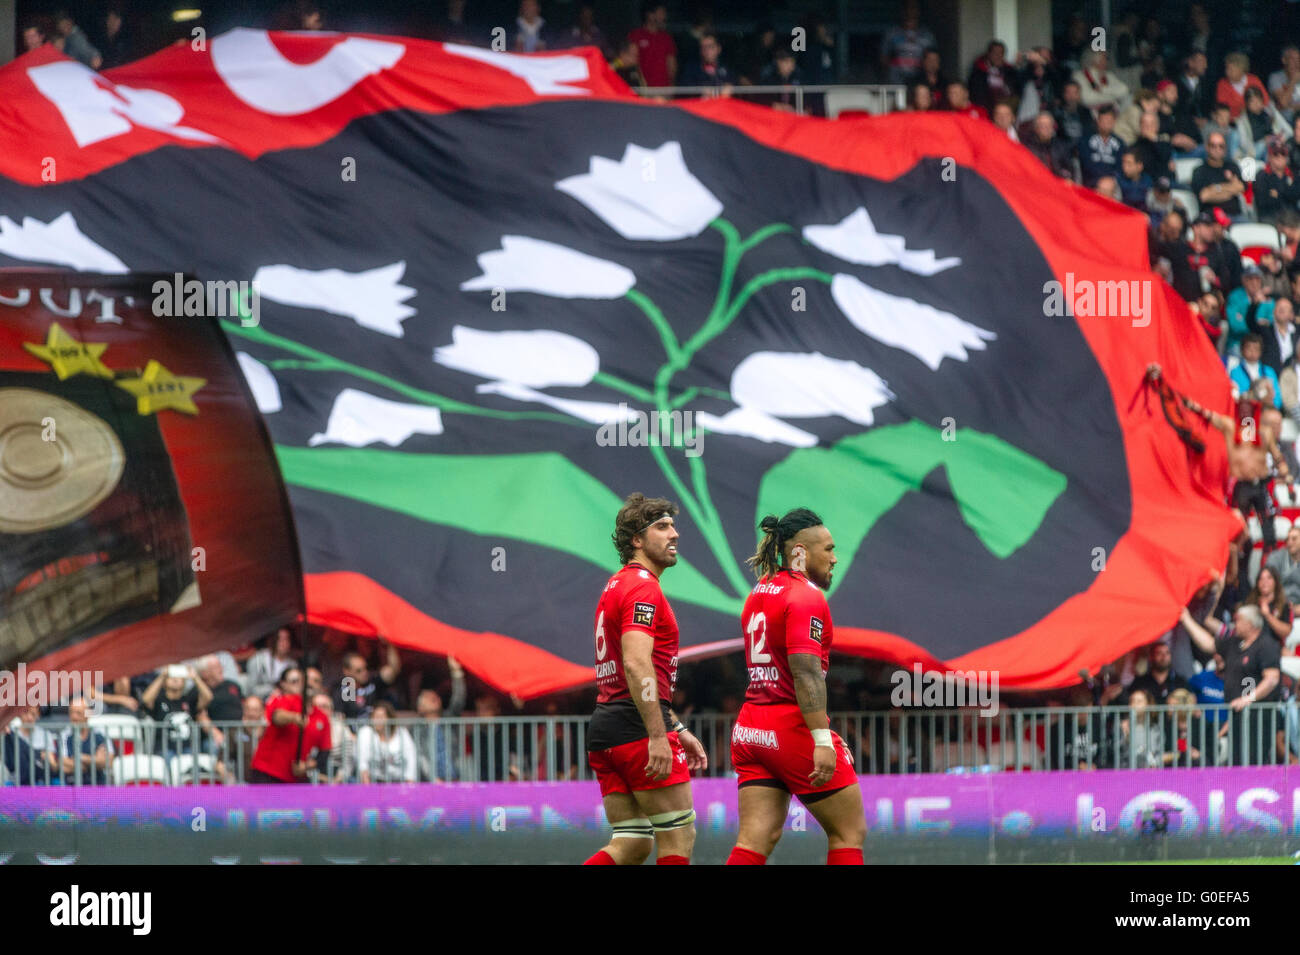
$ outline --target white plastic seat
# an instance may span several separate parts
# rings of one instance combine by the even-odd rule
[[[145,755],[137,752],[127,756],[115,758],[111,764],[110,775],[113,785],[120,786],[145,785],[167,785],[169,781],[167,762],[161,755]]]
[[[215,758],[211,755],[186,753],[173,756],[170,761],[171,778],[176,785],[192,785],[197,775],[197,780],[200,785],[212,784],[217,781]]]
[[[825,94],[824,102],[827,119],[835,119],[842,110],[858,110],[878,114],[882,111],[880,98],[862,89],[849,88],[828,90]]]
[[[110,742],[112,751],[117,755],[129,754],[143,745],[143,728],[136,717],[123,714],[105,714],[103,715],[88,716],[87,721],[92,730],[102,733]]]
[[[1188,221],[1194,220],[1199,213],[1199,203],[1194,193],[1189,190],[1183,189],[1171,189],[1171,196],[1184,207],[1188,214]]]
[[[1235,223],[1228,228],[1227,232],[1228,236],[1239,248],[1244,249],[1251,247],[1264,247],[1276,250],[1282,247],[1281,237],[1275,227],[1268,223]]]
[[[1178,183],[1185,184],[1190,184],[1193,172],[1205,161],[1199,158],[1190,157],[1186,158],[1174,158],[1175,170],[1175,175]]]
[[[1278,515],[1274,518],[1275,540],[1279,542],[1285,541],[1287,535],[1292,527],[1292,523],[1289,519],[1282,515]]]

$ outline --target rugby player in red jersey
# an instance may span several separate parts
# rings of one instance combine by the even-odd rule
[[[677,561],[676,505],[662,498],[649,499],[638,493],[628,497],[617,515],[613,540],[623,566],[607,583],[595,613],[595,654],[598,701],[587,732],[588,759],[600,785],[606,816],[614,831],[609,843],[585,864],[641,864],[649,855],[653,839],[657,847],[657,864],[688,864],[695,839],[694,817],[689,770],[707,768],[706,751],[669,708],[676,678],[679,641],[677,621],[660,587],[659,576]]]
[[[742,629],[750,681],[732,736],[732,762],[739,778],[740,836],[726,864],[764,864],[781,836],[792,794],[796,795],[822,826],[828,837],[827,865],[862,865],[866,826],[860,789],[846,745],[829,727],[825,678],[834,631],[825,595],[836,563],[832,535],[813,511],[799,507],[782,517],[766,516],[759,525],[765,536],[750,563],[760,579],[742,609]]]

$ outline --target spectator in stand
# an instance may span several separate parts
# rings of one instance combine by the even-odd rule
[[[1174,732],[1172,738],[1167,740],[1166,751],[1163,757],[1163,765],[1170,766],[1192,767],[1202,765],[1202,750],[1197,744],[1200,740],[1195,728],[1201,724],[1192,722],[1199,715],[1195,707],[1198,700],[1190,688],[1176,690],[1169,696],[1168,705],[1179,708],[1174,720]]]
[[[52,41],[56,29],[52,21],[46,17],[38,17],[26,23],[21,32],[25,52],[31,52]]]
[[[512,48],[516,53],[529,53],[540,52],[550,49],[552,41],[547,21],[542,17],[538,0],[520,0],[517,17],[515,22],[516,28]]]
[[[1115,109],[1110,106],[1103,106],[1097,112],[1097,131],[1089,137],[1080,151],[1080,160],[1083,184],[1094,188],[1102,176],[1112,176],[1117,178],[1120,171],[1120,156],[1127,146],[1114,132],[1116,117]]]
[[[227,738],[228,745],[225,762],[230,768],[229,783],[249,781],[251,761],[257,749],[266,726],[265,707],[260,697],[250,695],[243,698],[241,726]]]
[[[225,678],[221,662],[216,655],[208,655],[201,660],[197,671],[202,681],[211,690],[211,700],[198,716],[198,721],[207,733],[216,752],[224,752],[225,742],[225,730],[211,723],[236,723],[243,717],[243,695],[238,683]]]
[[[923,52],[920,69],[910,77],[908,82],[912,84],[923,84],[929,88],[933,104],[932,108],[939,109],[944,108],[944,97],[948,81],[942,73],[940,52],[936,49],[928,48]]]
[[[1188,11],[1188,26],[1183,44],[1184,48],[1205,55],[1207,58],[1218,50],[1218,42],[1211,27],[1208,13],[1203,4],[1195,2]]]
[[[1280,114],[1269,104],[1265,103],[1264,94],[1252,87],[1247,89],[1245,96],[1246,108],[1237,119],[1235,124],[1239,139],[1239,149],[1243,157],[1252,156],[1257,160],[1264,160],[1271,136],[1285,137],[1289,132],[1288,126]]]
[[[10,723],[0,740],[3,751],[3,763],[10,780],[20,786],[49,784],[57,779],[59,767],[54,752],[56,741],[46,729],[38,725],[41,709],[35,705],[20,710],[18,720]]]
[[[318,754],[317,761],[320,778],[329,783],[337,784],[355,781],[357,737],[334,709],[333,702],[327,693],[318,693],[313,698],[313,704],[330,720],[330,739],[333,747],[322,760]]]
[[[1140,89],[1134,94],[1133,101],[1117,112],[1116,134],[1127,143],[1134,143],[1138,139],[1140,117],[1146,114],[1154,114],[1158,120],[1160,99],[1152,90]]]
[[[332,748],[329,717],[314,706],[304,715],[302,698],[304,677],[302,669],[294,664],[284,671],[277,686],[278,691],[266,705],[266,726],[261,735],[249,770],[248,783],[298,783],[307,781],[309,771],[317,768],[314,760],[308,758],[313,751],[328,753]]]
[[[103,713],[107,715],[137,715],[140,707],[139,701],[132,692],[130,678],[125,675],[114,680],[112,686],[112,692],[102,694]]]
[[[1003,131],[1012,142],[1019,142],[1019,137],[1015,124],[1015,113],[1010,103],[1004,101],[996,104],[993,109],[992,119],[994,126]]]
[[[1200,280],[1192,260],[1194,254],[1184,238],[1187,217],[1184,212],[1175,210],[1164,215],[1156,230],[1153,258],[1162,263],[1161,271],[1175,291],[1186,301],[1193,302],[1201,295]]]
[[[109,69],[125,64],[133,58],[128,32],[124,30],[124,23],[121,11],[115,7],[110,7],[105,14],[104,33],[99,46],[102,57],[101,69]]]
[[[1209,119],[1211,110],[1215,102],[1214,94],[1206,78],[1208,62],[1204,52],[1194,51],[1187,56],[1177,80],[1179,109],[1200,128]]]
[[[794,53],[788,46],[782,46],[775,52],[773,60],[760,76],[759,85],[787,87],[783,92],[754,98],[754,102],[763,102],[778,110],[791,112],[795,110],[796,99],[792,87],[802,85],[803,81]]]
[[[1183,155],[1204,154],[1201,144],[1201,134],[1200,129],[1188,111],[1181,108],[1180,97],[1180,88],[1173,80],[1165,79],[1157,83],[1156,90],[1160,103],[1159,109],[1160,121],[1160,136],[1162,140],[1167,140],[1176,154]]]
[[[433,39],[442,42],[472,45],[477,42],[478,34],[469,21],[466,11],[467,4],[466,0],[447,0],[445,14],[434,23],[431,33]]]
[[[1244,604],[1235,611],[1233,624],[1224,624],[1212,617],[1198,623],[1184,608],[1182,621],[1203,653],[1217,652],[1224,660],[1223,678],[1225,698],[1232,712],[1231,733],[1234,743],[1234,765],[1258,765],[1265,751],[1260,742],[1267,734],[1261,730],[1266,718],[1257,709],[1251,710],[1255,703],[1275,703],[1280,695],[1280,652],[1276,641],[1263,636],[1265,624],[1257,606]]]
[[[1051,113],[1045,110],[1035,117],[1031,130],[1022,140],[1027,149],[1055,175],[1073,182],[1078,182],[1079,177],[1074,147],[1068,140],[1056,134],[1057,124]]]
[[[998,103],[1018,94],[1018,78],[1014,69],[1006,61],[1006,45],[1000,41],[994,40],[989,43],[984,55],[976,60],[969,75],[967,83],[971,102],[981,107],[991,114]]]
[[[96,71],[102,66],[102,57],[99,51],[92,45],[84,32],[66,11],[60,10],[55,16],[56,35],[61,43],[61,48],[65,55]]]
[[[272,28],[279,30],[308,31],[324,30],[323,16],[319,5],[312,0],[295,0],[279,10],[272,23]]]
[[[347,654],[343,661],[343,676],[333,695],[336,709],[347,719],[352,720],[369,715],[369,710],[376,700],[389,698],[401,669],[401,660],[395,648],[387,641],[379,640],[380,648],[385,657],[385,662],[376,673],[372,673],[364,656],[355,652]]]
[[[1300,525],[1295,525],[1288,531],[1285,546],[1274,551],[1267,558],[1265,566],[1271,570],[1281,585],[1287,601],[1293,605],[1300,604]]]
[[[966,85],[958,81],[951,81],[945,89],[945,99],[947,110],[978,119],[988,119],[987,115],[982,108],[970,102]]]
[[[1243,394],[1248,390],[1251,382],[1262,376],[1270,378],[1276,390],[1277,380],[1272,368],[1261,363],[1262,351],[1261,333],[1271,326],[1274,306],[1263,290],[1262,271],[1252,262],[1243,270],[1241,286],[1233,289],[1227,300],[1227,314],[1230,335],[1227,345],[1227,354],[1233,356],[1239,355],[1247,367],[1238,366],[1232,370],[1231,377]],[[1248,358],[1246,339],[1253,335],[1256,339],[1250,352],[1253,358]],[[1279,398],[1277,407],[1281,407]]]
[[[1219,133],[1225,137],[1227,144],[1226,159],[1237,159],[1241,156],[1240,132],[1236,124],[1231,121],[1229,108],[1224,104],[1216,104],[1210,108],[1210,119],[1202,127],[1203,142],[1207,144],[1212,133]]]
[[[1079,84],[1081,99],[1084,105],[1096,111],[1105,106],[1109,106],[1118,109],[1126,105],[1130,95],[1128,87],[1109,70],[1109,59],[1106,52],[1090,50],[1083,56],[1083,66],[1072,75],[1073,80]]]
[[[1300,47],[1293,43],[1285,45],[1281,53],[1282,68],[1269,76],[1267,86],[1274,106],[1280,111],[1287,122],[1292,124],[1300,107]]]
[[[909,87],[907,97],[907,110],[915,112],[933,110],[935,107],[929,87],[923,83],[917,83]]]
[[[456,763],[454,741],[461,738],[437,723],[444,716],[456,719],[463,711],[467,696],[464,670],[454,657],[448,656],[448,664],[451,676],[451,695],[445,711],[440,694],[435,689],[427,687],[418,692],[416,706],[417,714],[427,722],[421,741],[419,763],[421,780],[435,782],[455,781],[459,775]]]
[[[1093,192],[1104,197],[1116,202],[1122,202],[1122,193],[1116,176],[1109,174],[1099,177],[1093,187]]]
[[[1175,278],[1175,287],[1186,300],[1199,299],[1204,293],[1221,290],[1224,286],[1223,280],[1215,269],[1218,254],[1214,246],[1214,219],[1211,213],[1201,213],[1193,220],[1191,241],[1186,243],[1187,266],[1195,280],[1193,284],[1183,285],[1178,282],[1180,271],[1179,262],[1173,261],[1173,270]]]
[[[696,9],[691,26],[686,35],[679,38],[678,55],[678,63],[687,65],[700,62],[700,41],[706,33],[716,35],[712,11],[708,6],[702,6]],[[679,84],[688,85],[679,78]]]
[[[1189,687],[1195,695],[1196,701],[1204,707],[1203,714],[1217,735],[1221,723],[1227,719],[1229,711],[1225,705],[1224,685],[1222,677],[1224,662],[1222,656],[1216,653],[1211,664],[1189,680]]]
[[[369,723],[359,728],[357,740],[357,763],[360,782],[364,784],[400,782],[412,783],[416,781],[418,765],[415,743],[406,728],[394,725],[395,712],[391,704],[384,700],[378,700],[372,710]]]
[[[1121,175],[1119,180],[1122,202],[1126,205],[1145,212],[1148,194],[1151,190],[1153,185],[1151,178],[1146,172],[1139,152],[1129,147],[1121,153]]]
[[[1167,138],[1161,138],[1160,129],[1160,118],[1158,114],[1144,113],[1139,117],[1139,134],[1132,147],[1138,154],[1147,173],[1155,178],[1175,176],[1172,147]]]
[[[1204,293],[1192,304],[1210,338],[1221,351],[1227,337],[1227,322],[1224,316],[1224,300],[1222,295],[1216,288]]]
[[[500,703],[496,697],[487,693],[479,695],[475,703],[475,717],[483,721],[483,725],[468,728],[473,755],[477,757],[478,782],[516,780],[524,778],[517,755],[511,748],[508,726],[497,721],[501,713]]]
[[[212,692],[191,667],[174,665],[162,668],[141,695],[142,708],[158,726],[155,735],[154,752],[169,758],[175,754],[195,752],[199,730],[195,721],[211,701]]]
[[[108,769],[113,757],[112,747],[104,734],[90,727],[87,717],[87,705],[84,699],[79,698],[71,700],[68,707],[69,727],[58,740],[56,750],[56,759],[65,784],[88,785],[108,785]]]
[[[1265,169],[1257,175],[1254,185],[1254,197],[1256,214],[1260,222],[1273,222],[1281,211],[1286,208],[1295,209],[1300,201],[1300,186],[1288,167],[1286,143],[1275,137],[1267,145],[1267,164]]]
[[[1292,293],[1290,281],[1285,272],[1280,255],[1276,250],[1268,249],[1261,253],[1259,265],[1262,273],[1263,288],[1266,295],[1272,298],[1289,298]],[[1269,362],[1269,344],[1266,336],[1265,347],[1265,360]],[[1277,303],[1275,303],[1274,321],[1277,322]]]
[[[638,44],[638,65],[648,87],[667,87],[675,85],[678,68],[676,45],[671,36],[666,32],[667,10],[664,4],[649,0],[643,6],[641,27],[632,31],[628,37]]]
[[[721,44],[716,35],[710,32],[702,35],[699,41],[699,61],[688,63],[682,72],[680,82],[682,86],[693,87],[709,87],[715,90],[722,96],[730,96],[733,85],[733,76],[726,66],[720,62]]]
[[[612,70],[632,88],[639,89],[648,86],[638,66],[639,47],[636,41],[630,38],[624,42],[618,56],[610,64]]]
[[[1216,130],[1209,133],[1206,138],[1207,159],[1193,172],[1191,186],[1203,211],[1221,209],[1229,216],[1241,216],[1243,212],[1240,198],[1245,189],[1239,168],[1235,162],[1228,158],[1228,140],[1222,133]]]
[[[1274,224],[1283,237],[1284,243],[1280,253],[1284,262],[1288,263],[1288,271],[1292,273],[1293,289],[1292,298],[1300,298],[1300,292],[1295,285],[1297,278],[1300,278],[1300,264],[1297,260],[1297,249],[1300,245],[1300,213],[1290,209],[1284,209],[1277,214]]]
[[[294,663],[295,653],[294,638],[291,629],[287,627],[281,627],[268,641],[267,645],[250,657],[246,666],[250,694],[266,699],[273,692],[284,670]]]
[[[775,29],[771,23],[764,21],[755,28],[753,42],[746,46],[742,47],[739,67],[740,85],[756,85],[762,72],[771,61],[776,47]]]
[[[1061,135],[1078,151],[1095,131],[1095,120],[1090,109],[1082,105],[1079,84],[1072,79],[1062,86],[1062,104],[1053,112]]]
[[[1039,47],[1020,54],[1017,59],[1020,68],[1016,83],[1020,93],[1020,102],[1017,117],[1020,122],[1029,122],[1042,111],[1051,109],[1056,103],[1058,96],[1057,80],[1052,65],[1050,48]]]
[[[1073,72],[1081,67],[1083,55],[1089,47],[1090,33],[1087,22],[1078,13],[1071,15],[1065,33],[1054,41],[1055,58],[1063,70]]]
[[[1274,571],[1266,565],[1259,572],[1254,587],[1246,599],[1245,604],[1257,606],[1265,623],[1265,634],[1276,639],[1280,647],[1285,644],[1293,629],[1293,611],[1289,603]]]
[[[1153,226],[1158,228],[1166,216],[1174,212],[1178,213],[1182,222],[1186,222],[1186,210],[1178,200],[1172,195],[1172,185],[1168,176],[1160,176],[1155,179],[1151,189],[1146,198],[1144,208],[1150,219]]]
[[[1237,118],[1245,108],[1244,94],[1247,89],[1252,88],[1257,89],[1266,103],[1269,95],[1261,80],[1253,74],[1249,73],[1249,58],[1242,52],[1233,52],[1226,56],[1224,62],[1224,76],[1219,79],[1214,100],[1228,106],[1233,120]]]
[[[1242,284],[1243,268],[1243,258],[1241,250],[1228,236],[1227,230],[1232,224],[1231,218],[1221,209],[1214,209],[1210,214],[1213,221],[1211,232],[1213,247],[1212,259],[1216,273],[1221,277],[1221,288],[1236,288]]]
[[[575,25],[564,32],[557,44],[557,48],[572,48],[588,46],[596,47],[604,57],[608,57],[607,41],[603,30],[596,24],[594,6],[590,3],[584,3],[579,8]]]
[[[1163,721],[1154,714],[1148,712],[1151,700],[1146,690],[1129,688],[1128,703],[1133,715],[1121,719],[1120,724],[1131,761],[1120,764],[1137,768],[1153,768],[1163,765],[1164,743]]]
[[[1148,665],[1146,673],[1136,677],[1128,687],[1130,698],[1134,692],[1144,692],[1147,696],[1148,703],[1152,705],[1165,705],[1172,691],[1187,688],[1187,682],[1172,669],[1173,660],[1171,646],[1161,640],[1151,644],[1148,650]]]
[[[1277,376],[1273,369],[1261,361],[1263,343],[1260,331],[1251,331],[1240,339],[1240,362],[1230,371],[1230,379],[1241,394],[1246,394],[1257,379],[1266,379],[1272,389],[1274,407],[1281,410],[1280,385]],[[1248,287],[1259,288],[1259,270],[1251,262],[1251,267],[1246,270],[1245,277]],[[1233,322],[1233,308],[1230,301],[1229,310],[1230,327]],[[1259,323],[1264,326],[1271,325],[1271,307],[1268,321]],[[1234,296],[1241,290],[1234,290]]]
[[[1294,322],[1294,305],[1289,297],[1278,297],[1274,302],[1271,327],[1260,332],[1263,342],[1262,361],[1277,374],[1284,412],[1294,420],[1300,413],[1300,401],[1297,397],[1296,367],[1295,362],[1298,332]],[[1282,450],[1286,453],[1288,449],[1284,446]]]
[[[881,43],[881,57],[888,84],[899,85],[906,84],[909,77],[920,69],[924,51],[937,45],[932,31],[919,23],[919,3],[914,0],[905,0],[901,24],[886,32]]]
[[[838,82],[838,74],[836,61],[834,40],[825,19],[814,13],[809,13],[804,17],[802,25],[805,31],[806,49],[800,54],[799,67],[807,85],[832,85]]]

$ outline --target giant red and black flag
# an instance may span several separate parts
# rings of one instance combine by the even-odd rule
[[[991,125],[943,114],[826,122],[723,99],[667,105],[635,98],[591,49],[529,57],[399,38],[232,31],[200,49],[185,43],[101,76],[44,50],[0,70],[0,262],[117,270],[175,271],[254,284],[258,311],[222,322],[268,423],[296,519],[310,620],[457,657],[490,682],[525,698],[590,681],[594,600],[617,559],[609,537],[620,498],[634,489],[680,501],[681,561],[663,577],[681,624],[684,657],[740,647],[739,614],[760,515],[810,505],[836,534],[840,563],[831,595],[839,650],[999,673],[1002,687],[1056,687],[1158,635],[1225,552],[1234,525],[1223,504],[1224,450],[1196,454],[1179,440],[1141,384],[1147,362],[1160,361],[1173,384],[1226,411],[1228,384],[1197,323],[1148,270],[1144,218],[1057,180]]]

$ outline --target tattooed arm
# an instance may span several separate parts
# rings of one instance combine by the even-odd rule
[[[836,768],[837,753],[831,738],[827,713],[827,697],[825,679],[822,669],[822,661],[819,655],[806,653],[790,653],[788,659],[797,700],[806,724],[812,732],[815,742],[813,753],[813,772],[808,776],[814,786],[819,787],[829,782]]]

